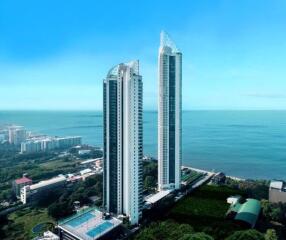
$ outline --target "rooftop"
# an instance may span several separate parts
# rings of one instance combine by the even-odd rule
[[[234,201],[231,205],[229,210],[228,213],[231,212],[235,212],[236,214],[234,218],[234,220],[245,222],[247,223],[253,228],[255,225],[259,216],[261,208],[261,204],[259,200],[253,199],[248,198],[244,203],[240,203],[239,201]]]
[[[10,125],[9,124],[8,129],[24,129],[24,126],[18,125]]]
[[[15,180],[16,184],[18,184],[31,183],[32,181],[32,180],[26,177],[23,177]]]
[[[102,161],[102,158],[96,158],[94,159],[89,159],[82,162],[79,164],[85,164],[92,163],[98,161]]]
[[[159,192],[150,196],[147,196],[145,199],[146,202],[152,204],[156,203],[157,202],[168,195],[173,191],[171,190],[162,190],[164,191],[159,191]]]
[[[58,227],[62,229],[72,235],[82,240],[95,240],[99,238],[112,230],[118,226],[123,222],[117,219],[112,217],[108,220],[103,219],[103,213],[96,208],[89,208],[75,214],[71,217],[59,222]]]
[[[282,190],[284,183],[283,181],[271,181],[270,186],[270,188],[274,188],[277,189]]]
[[[253,227],[254,227],[258,218],[261,208],[261,206],[260,201],[259,201],[255,199],[247,199],[247,201],[243,204],[241,206],[235,217],[235,220],[238,220],[243,221],[248,223]]]
[[[125,67],[129,67],[129,68],[133,69],[134,73],[138,75],[139,75],[139,62],[138,60],[134,60],[126,63],[121,63],[115,66],[110,69],[107,75],[107,78],[113,77],[118,75],[118,74],[120,70],[121,69]]]
[[[172,39],[171,38],[165,31],[161,31],[160,38],[160,46],[161,48],[168,47],[172,50],[173,53],[177,53],[181,51],[176,47],[176,46]]]
[[[29,187],[31,191],[32,190],[33,190],[43,187],[53,184],[61,182],[66,181],[66,177],[62,175],[60,175],[60,176],[52,178],[48,180],[41,181],[38,183],[34,184]]]
[[[80,173],[82,175],[89,173],[93,172],[92,171],[90,168],[86,168],[88,169],[81,170]]]

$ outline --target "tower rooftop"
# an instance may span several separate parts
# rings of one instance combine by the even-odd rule
[[[171,48],[172,52],[180,52],[180,51],[177,47],[174,42],[170,37],[167,32],[163,31],[161,31],[160,36],[160,47],[162,47],[160,48],[167,47]]]
[[[128,67],[132,69],[133,69],[134,73],[138,75],[139,75],[139,60],[135,60],[125,63],[121,63],[115,66],[110,69],[107,75],[107,77],[114,76],[116,76],[121,68],[124,67]]]

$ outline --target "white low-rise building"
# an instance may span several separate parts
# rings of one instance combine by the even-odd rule
[[[32,137],[26,141],[21,143],[21,153],[33,153],[37,152],[53,150],[54,149],[58,149],[69,148],[81,144],[82,138],[78,136],[64,137],[55,137],[43,136],[39,136],[37,137]]]
[[[61,175],[57,176],[59,177],[52,178],[48,180],[41,181],[38,183],[32,185],[24,186],[21,190],[20,198],[22,203],[25,204],[34,200],[35,200],[45,192],[49,190],[64,186],[66,182],[67,178],[65,176]]]
[[[269,189],[269,201],[272,203],[280,203],[278,202],[286,203],[286,186],[285,182],[281,181],[271,181]]]
[[[85,169],[81,171],[80,172],[81,175],[84,175],[88,173],[91,173],[92,171],[92,170],[88,168],[86,169]]]

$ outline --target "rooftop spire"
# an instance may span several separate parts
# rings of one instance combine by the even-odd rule
[[[179,50],[176,46],[175,44],[170,37],[165,31],[161,31],[160,36],[160,46],[163,47],[169,47],[171,48],[173,52],[179,52]]]

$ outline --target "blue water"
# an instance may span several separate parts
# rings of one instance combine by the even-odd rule
[[[113,226],[112,223],[108,222],[104,222],[93,229],[87,232],[86,234],[91,237],[93,238],[99,235],[104,232],[108,229],[112,227]]]
[[[71,227],[75,228],[81,225],[86,222],[95,217],[94,215],[89,212],[88,212],[84,214],[83,215],[73,219],[68,222],[67,225],[71,226]]]
[[[245,178],[286,179],[286,111],[189,111],[183,113],[183,164],[193,167],[227,172],[227,174]],[[0,125],[6,123],[13,123],[23,125],[29,130],[40,133],[62,136],[73,135],[78,135],[82,136],[85,143],[97,146],[102,146],[102,112],[58,112],[38,111],[28,112],[14,111],[0,112]],[[144,112],[144,153],[156,157],[157,155],[157,112]]]

